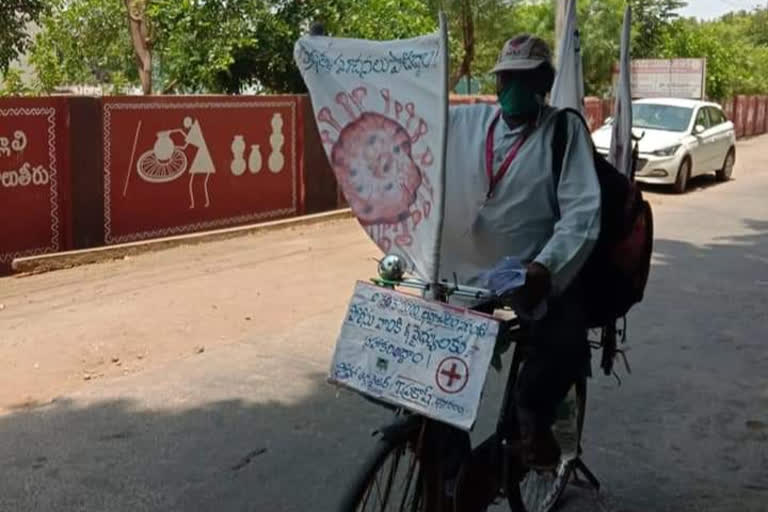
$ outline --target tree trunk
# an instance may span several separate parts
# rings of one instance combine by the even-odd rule
[[[128,14],[129,25],[134,49],[136,62],[143,92],[146,96],[152,94],[152,64],[151,43],[148,24],[145,15],[145,0],[124,0]]]
[[[462,5],[462,14],[463,56],[459,66],[450,77],[449,91],[453,91],[463,76],[469,76],[471,71],[471,66],[474,59],[474,42],[475,44],[474,24],[471,0],[463,0]]]

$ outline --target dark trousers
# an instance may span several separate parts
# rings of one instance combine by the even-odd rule
[[[580,378],[589,374],[590,353],[581,286],[575,282],[563,295],[551,299],[548,305],[548,312],[542,319],[522,326],[525,330],[527,348],[525,361],[518,377],[516,393],[517,403],[521,420],[525,421],[525,417],[534,429],[545,429],[551,427],[555,420],[558,406],[565,398],[571,386]]]

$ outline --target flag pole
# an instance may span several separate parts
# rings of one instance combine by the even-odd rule
[[[430,277],[433,285],[429,298],[438,299],[440,294],[440,258],[443,230],[445,210],[446,168],[447,145],[449,117],[449,97],[448,93],[449,71],[447,20],[445,13],[441,9],[439,13],[440,33],[440,64],[443,68],[443,81],[441,88],[443,107],[442,132],[440,183],[438,190],[441,192],[436,205],[437,227],[433,257],[433,272]]]

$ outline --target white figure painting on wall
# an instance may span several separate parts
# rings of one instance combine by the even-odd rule
[[[260,147],[261,146],[257,144],[253,144],[251,147],[251,151],[248,163],[248,168],[252,174],[257,174],[261,170],[262,164],[262,157]]]
[[[189,171],[190,175],[189,187],[190,199],[190,209],[195,207],[193,184],[195,175],[201,174],[205,176],[204,183],[205,203],[205,207],[210,206],[210,201],[208,189],[208,182],[211,175],[215,173],[215,168],[200,126],[199,121],[187,117],[184,121],[184,126],[189,130],[186,135],[186,144],[194,146],[198,149]]]
[[[243,135],[235,135],[231,147],[233,159],[230,165],[231,173],[235,176],[239,176],[243,175],[246,169],[246,162],[244,156],[246,146]]]
[[[285,139],[283,133],[283,128],[284,122],[281,114],[277,113],[274,114],[271,122],[272,134],[270,137],[270,144],[272,148],[272,152],[269,158],[268,165],[271,172],[276,174],[282,171],[285,161],[282,151]]]
[[[203,187],[205,199],[204,207],[208,207],[210,203],[208,184],[211,175],[215,174],[216,170],[199,121],[186,116],[183,122],[184,129],[174,129],[157,132],[154,146],[139,157],[136,165],[137,173],[142,180],[151,183],[167,183],[175,180],[188,171],[190,175],[189,185],[190,209],[195,208],[194,181],[196,175],[205,175]],[[185,152],[189,146],[195,147],[196,151],[191,165]],[[173,134],[181,134],[184,138],[184,143],[180,145],[175,144]],[[141,128],[141,122],[138,123],[134,145],[134,152]],[[126,197],[130,174],[130,170],[126,180],[123,196]]]

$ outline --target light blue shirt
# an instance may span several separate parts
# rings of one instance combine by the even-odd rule
[[[540,117],[537,126],[520,149],[505,175],[488,198],[489,182],[486,172],[486,136],[498,108],[491,105],[454,106],[450,109],[446,167],[446,204],[441,251],[440,278],[476,286],[484,286],[483,275],[505,257],[513,256],[525,263],[536,261],[548,268],[552,274],[554,294],[565,290],[587,259],[599,234],[600,224],[600,190],[594,165],[590,135],[578,119],[568,116],[567,135],[561,173],[557,185],[553,174],[552,147],[555,109],[546,108]],[[511,148],[522,133],[522,128],[512,130],[500,119],[494,130],[493,170],[495,174]]]

